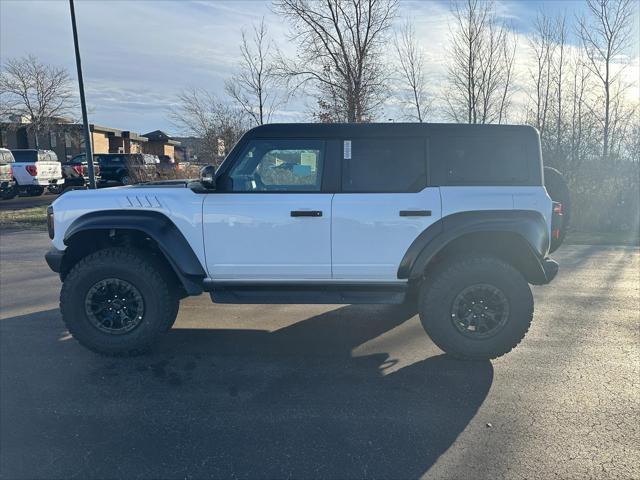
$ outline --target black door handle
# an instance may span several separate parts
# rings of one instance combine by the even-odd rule
[[[398,213],[401,217],[414,216],[431,216],[432,212],[429,210],[402,210]]]
[[[290,212],[291,217],[321,217],[323,213],[322,211],[314,210],[295,210]]]

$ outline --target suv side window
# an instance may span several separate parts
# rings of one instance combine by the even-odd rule
[[[322,171],[324,162],[324,142],[320,140],[290,139],[269,140],[264,138],[250,141],[239,158],[234,164],[229,172],[228,176],[231,181],[231,192],[321,192]]]
[[[418,192],[425,188],[427,184],[427,170],[425,154],[425,139],[416,137],[395,137],[391,138],[358,138],[351,140],[345,140],[342,165],[342,192],[362,192],[397,193]]]
[[[529,169],[526,149],[518,138],[511,139],[503,137],[479,136],[467,137],[444,137],[434,138],[431,143],[432,147],[430,156],[432,165],[437,165],[437,176],[441,184],[453,186],[460,185],[482,185],[521,184],[529,179]]]

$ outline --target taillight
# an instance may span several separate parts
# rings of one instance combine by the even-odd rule
[[[74,165],[73,168],[76,172],[77,174],[82,176],[83,174],[83,166],[81,165]]]
[[[553,213],[557,215],[563,215],[563,207],[562,203],[558,202],[554,202],[553,209]]]
[[[13,171],[11,166],[9,166],[9,170],[8,171],[10,180],[12,177],[13,179]]]
[[[47,227],[49,238],[52,239],[54,238],[54,214],[52,205],[47,206]]]
[[[28,165],[26,166],[26,170],[30,175],[34,176],[37,176],[37,165]]]

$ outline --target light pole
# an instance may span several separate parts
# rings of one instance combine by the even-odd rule
[[[74,41],[76,63],[80,97],[83,122],[85,143],[85,148],[90,187],[90,188],[95,190],[96,186],[93,159],[91,137],[89,126],[85,99],[83,78],[82,73],[81,60],[79,48],[74,6],[74,0],[69,0],[72,26]]]

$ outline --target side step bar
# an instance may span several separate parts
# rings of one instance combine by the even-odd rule
[[[247,283],[204,280],[204,291],[209,291],[213,302],[229,304],[402,304],[405,300],[408,288],[406,283],[324,283],[320,282],[288,284],[284,283]]]

